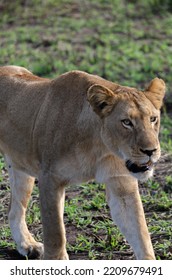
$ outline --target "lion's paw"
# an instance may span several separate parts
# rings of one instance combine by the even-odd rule
[[[42,258],[44,252],[44,248],[42,243],[38,242],[36,242],[32,244],[28,244],[24,242],[19,246],[17,246],[17,249],[20,254],[24,256],[26,256],[30,259],[38,259]]]

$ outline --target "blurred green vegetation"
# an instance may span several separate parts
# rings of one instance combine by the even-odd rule
[[[36,1],[19,0],[14,2],[6,0],[0,6],[0,64],[13,64],[25,66],[36,74],[52,77],[75,68],[97,74],[108,79],[133,86],[142,86],[155,76],[159,76],[165,79],[168,85],[172,82],[172,77],[171,73],[172,63],[172,16],[170,12],[170,1],[166,1],[150,0],[146,1],[92,0],[49,0],[45,1],[35,0]],[[154,11],[159,7],[157,12]]]

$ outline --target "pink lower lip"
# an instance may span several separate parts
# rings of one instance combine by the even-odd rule
[[[153,166],[153,164],[148,166],[147,166],[149,170],[151,170]]]
[[[153,162],[149,161],[147,163],[139,165],[142,167],[145,166],[147,169],[148,170],[150,171],[153,167],[154,166]]]
[[[148,163],[141,164],[141,166],[152,166],[154,164],[150,161],[146,162]]]

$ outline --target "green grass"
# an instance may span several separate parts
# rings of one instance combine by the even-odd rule
[[[38,75],[55,76],[66,71],[73,69],[78,69],[98,74],[108,79],[118,81],[123,84],[136,85],[143,85],[156,75],[160,75],[165,79],[167,83],[171,83],[171,77],[170,70],[172,66],[172,59],[169,55],[171,44],[171,29],[172,19],[171,14],[163,12],[156,14],[150,14],[146,16],[144,5],[136,4],[123,5],[123,1],[100,1],[95,0],[91,1],[49,1],[44,2],[41,6],[36,3],[22,6],[18,4],[7,5],[4,13],[0,20],[1,29],[0,33],[1,39],[1,51],[0,64],[15,64],[25,66]]]
[[[161,124],[161,128],[160,135],[161,145],[162,149],[172,153],[172,120],[168,115],[167,113],[164,113],[162,119]]]
[[[172,57],[171,53],[172,47],[172,21],[171,4],[169,0],[164,1],[154,0],[145,1],[95,0],[51,0],[43,1],[39,0],[23,1],[3,1],[1,5],[0,30],[0,65],[12,64],[23,66],[41,76],[53,77],[70,70],[77,69],[100,75],[105,78],[126,85],[144,88],[151,79],[158,76],[164,79],[167,85],[167,94],[163,111],[161,131],[160,135],[162,151],[172,152],[172,124],[170,112],[172,105],[171,89],[172,85]],[[70,254],[81,254],[90,259],[106,258],[113,259],[115,251],[130,252],[129,246],[117,228],[113,226],[105,199],[105,186],[96,184],[73,187],[69,190],[77,189],[76,196],[70,198],[70,190],[65,207],[65,222],[67,226],[67,234],[69,238],[72,234],[70,227],[78,233],[68,241],[68,250]],[[154,248],[158,259],[172,259],[171,249],[172,231],[171,225],[172,209],[171,197],[172,183],[172,174],[168,174],[168,167],[162,181],[158,178],[148,182],[144,187],[146,191],[142,194],[142,198],[150,231],[151,231]],[[1,221],[0,236],[0,247],[14,247],[7,221],[7,217],[9,197],[9,185],[3,159],[0,160],[0,187],[1,191],[0,198]],[[37,187],[35,190],[27,214],[27,222],[38,240],[42,239]]]

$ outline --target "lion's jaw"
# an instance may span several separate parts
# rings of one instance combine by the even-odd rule
[[[151,177],[153,176],[154,169],[160,157],[161,153],[160,146],[158,138],[158,134],[154,131],[154,137],[151,139],[150,143],[147,147],[143,149],[141,148],[145,146],[140,146],[140,141],[137,141],[137,136],[135,136],[136,143],[135,144],[135,148],[131,145],[126,148],[121,146],[120,151],[121,151],[120,156],[124,161],[127,169],[131,174],[133,176],[137,179],[141,181],[146,181]],[[143,153],[144,150],[149,151],[153,151],[152,152],[151,156],[148,151],[148,153],[148,154]],[[146,136],[146,135],[142,135],[143,140],[143,143]],[[139,140],[141,136],[141,135],[139,135]]]
[[[150,157],[146,160],[136,161],[133,159],[125,160],[125,164],[130,173],[137,179],[141,181],[146,181],[151,177],[153,176],[154,168],[160,157],[160,151],[156,156]],[[141,163],[142,162],[144,163]]]

